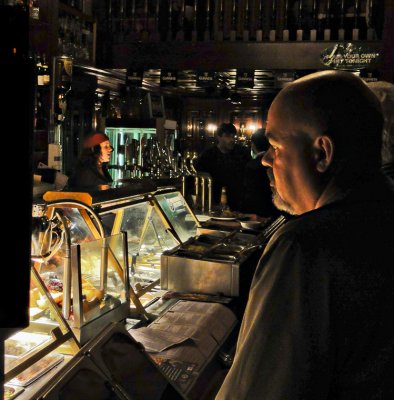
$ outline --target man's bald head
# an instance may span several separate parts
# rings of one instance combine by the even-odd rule
[[[280,107],[284,115],[291,119],[294,124],[298,126],[300,131],[315,137],[322,135],[326,135],[330,137],[335,145],[333,165],[339,165],[349,168],[374,170],[380,167],[380,155],[383,120],[381,107],[375,96],[365,83],[360,78],[349,72],[339,71],[323,71],[308,75],[294,82],[282,90],[274,100],[272,107]]]

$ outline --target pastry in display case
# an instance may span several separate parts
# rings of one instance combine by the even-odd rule
[[[57,304],[49,292],[46,285],[36,269],[32,266],[31,273],[30,302],[29,312],[30,316],[29,325],[8,338],[4,343],[4,385],[5,398],[9,399],[17,397],[22,399],[32,399],[34,393],[51,378],[57,368],[67,363],[79,350],[80,346],[68,323],[63,317]]]
[[[124,232],[112,236],[78,244],[71,245],[72,285],[72,316],[70,324],[82,345],[91,338],[102,328],[111,321],[122,321],[129,315],[128,273],[126,245],[126,236]]]
[[[70,199],[50,202],[44,205],[36,206],[33,212],[35,224],[32,237],[32,258],[34,265],[52,298],[62,310],[63,315],[69,323],[80,342],[83,343],[94,334],[94,330],[104,325],[109,319],[120,320],[127,317],[129,308],[128,285],[128,273],[126,253],[126,242],[124,233],[104,237],[104,230],[99,217],[90,207],[77,200]]]

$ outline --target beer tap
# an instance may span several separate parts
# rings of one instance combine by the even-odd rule
[[[127,176],[128,165],[127,165],[129,161],[127,151],[129,140],[129,136],[126,134],[124,138],[124,167],[123,165],[124,173],[123,171],[124,177],[128,177]]]

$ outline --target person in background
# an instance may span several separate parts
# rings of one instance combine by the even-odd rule
[[[237,131],[234,125],[230,123],[222,123],[217,131],[217,145],[206,149],[199,155],[194,164],[196,170],[210,174],[212,178],[212,192],[213,208],[218,207],[220,200],[222,188],[226,187],[228,205],[232,211],[240,211],[242,204],[243,179],[246,163],[252,159],[248,148],[235,143]]]
[[[266,218],[269,217],[278,216],[279,212],[273,204],[272,201],[272,195],[266,169],[261,163],[263,157],[269,146],[268,140],[265,135],[265,129],[261,128],[251,135],[251,151],[254,158],[246,164],[243,182],[244,183],[243,192],[243,197],[241,211],[248,214],[256,214],[257,216]]]
[[[394,399],[394,267],[394,188],[382,173],[380,156],[383,121],[381,105],[366,83],[349,71],[321,71],[296,80],[280,91],[269,108],[266,132],[270,146],[262,161],[267,168],[276,207],[293,215],[271,238],[264,250],[254,275],[238,339],[234,361],[215,399],[314,400],[349,400]]]
[[[394,180],[394,84],[385,81],[369,82],[368,85],[372,91],[373,91],[380,101],[383,109],[384,120],[384,124],[382,142],[382,150],[381,154],[382,158],[382,170],[388,177]]]
[[[107,165],[110,160],[110,157],[113,150],[108,137],[105,133],[95,132],[84,139],[82,147],[82,152],[79,158],[76,166],[68,182],[67,188],[79,187],[77,188],[104,185],[112,182],[112,179],[107,169]]]

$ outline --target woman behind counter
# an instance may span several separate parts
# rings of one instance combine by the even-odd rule
[[[73,187],[83,187],[105,185],[113,181],[107,169],[107,165],[109,161],[113,149],[110,143],[108,136],[103,133],[97,132],[85,138],[82,148],[83,148],[82,152],[74,170],[68,182],[68,188]]]

